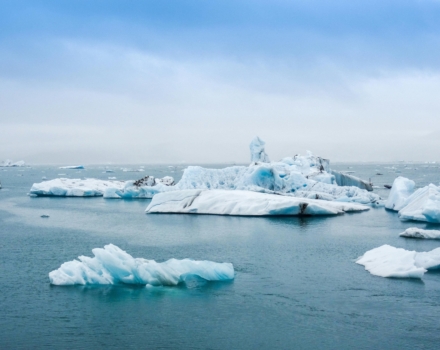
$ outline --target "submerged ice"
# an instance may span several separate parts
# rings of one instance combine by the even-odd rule
[[[365,269],[374,275],[382,277],[405,278],[422,278],[425,272],[429,270],[438,269],[440,268],[440,248],[437,248],[429,252],[422,252],[410,251],[400,248],[396,248],[389,245],[385,245],[368,251],[356,261],[356,263],[365,266]]]
[[[94,285],[133,284],[159,286],[174,286],[184,282],[194,276],[201,278],[207,281],[225,281],[234,279],[234,269],[232,263],[218,263],[210,261],[199,261],[188,259],[179,260],[173,259],[160,263],[153,260],[149,260],[141,258],[134,258],[129,254],[112,243],[101,248],[92,249],[94,257],[79,256],[78,260],[74,260],[64,263],[56,270],[49,273],[50,283],[54,285]]]

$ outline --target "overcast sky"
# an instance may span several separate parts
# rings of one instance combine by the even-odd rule
[[[266,151],[273,160],[309,150],[335,161],[440,160],[440,0],[319,1],[165,0],[144,1],[84,0],[68,1],[54,0],[0,1],[0,159],[24,160],[29,163],[164,163],[249,162],[249,142],[256,135],[266,141]]]

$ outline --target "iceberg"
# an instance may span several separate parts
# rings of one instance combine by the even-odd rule
[[[410,251],[400,248],[396,248],[389,245],[383,245],[383,246],[367,251],[364,255],[357,259],[356,263],[365,266],[365,269],[374,275],[382,277],[407,278],[422,278],[426,271],[440,268],[440,248],[437,248],[429,252],[422,252]]]
[[[116,181],[109,181],[93,179],[78,179],[58,178],[51,180],[38,183],[34,183],[30,191],[30,195],[39,196],[54,196],[77,197],[91,197],[102,196],[107,188],[123,188],[126,182]]]
[[[309,215],[337,215],[346,212],[355,212],[367,210],[370,207],[352,203],[334,202],[313,199],[299,198],[291,196],[283,196],[271,194],[237,190],[233,191],[223,190],[182,190],[156,194],[149,205],[146,209],[146,213],[175,213],[198,214],[232,215],[237,216],[286,216]]]
[[[136,181],[128,181],[123,185],[107,186],[103,192],[104,198],[150,198],[159,193],[194,189],[201,190],[235,190],[256,192],[286,196],[329,201],[350,202],[375,206],[383,206],[383,200],[376,194],[370,193],[366,182],[355,177],[331,171],[329,161],[323,158],[314,156],[309,150],[306,156],[296,155],[292,157],[287,157],[277,162],[270,162],[264,148],[265,143],[257,136],[250,145],[252,163],[248,166],[234,166],[221,169],[210,169],[197,166],[189,166],[184,171],[181,179],[176,185],[173,178],[168,176],[161,179],[148,176]],[[31,189],[31,193],[39,195],[38,191]],[[35,187],[45,186],[41,184],[34,184]],[[346,184],[341,187],[338,182]],[[356,186],[346,186],[350,184]]]
[[[75,166],[64,166],[58,168],[60,169],[84,169],[84,166],[82,165],[77,165]]]
[[[252,141],[250,145],[251,159],[251,163],[256,163],[261,162],[266,163],[270,162],[268,155],[265,152],[265,142],[262,140],[257,136]]]
[[[421,221],[433,223],[440,223],[440,187],[430,184],[429,185],[419,189],[412,194],[406,201],[404,206],[399,210],[398,215],[400,219],[405,221],[410,220]]]
[[[232,263],[218,263],[210,261],[199,261],[188,259],[179,260],[173,259],[160,263],[142,258],[134,258],[129,254],[112,243],[101,248],[96,248],[92,250],[94,257],[79,256],[78,260],[74,260],[64,263],[56,270],[49,273],[50,283],[54,285],[101,285],[130,284],[160,286],[175,286],[188,280],[194,275],[207,281],[226,281],[234,279],[234,269]]]
[[[394,181],[388,198],[385,204],[385,208],[392,210],[399,211],[405,205],[408,198],[414,191],[415,186],[415,182],[404,177],[398,176]]]
[[[401,177],[395,178],[389,197],[386,203],[385,207],[392,210],[398,211],[398,215],[401,220],[406,221],[412,220],[433,223],[440,223],[440,187],[433,184],[418,189],[414,192],[415,183],[411,180]]]
[[[210,190],[215,189],[240,190],[285,195],[292,195],[297,197],[333,201],[353,202],[375,206],[383,206],[383,201],[378,195],[354,186],[338,186],[333,175],[319,169],[324,166],[318,157],[309,156],[303,157],[297,156],[293,158],[284,159],[280,162],[268,163],[261,163],[247,167],[243,166],[236,166],[219,169],[209,169],[196,166],[189,166],[184,172],[180,181],[174,186],[173,190],[197,189]]]
[[[175,182],[172,177],[167,176],[161,179],[152,177],[149,177],[156,186],[142,186],[144,178],[138,181],[138,186],[136,181],[111,181],[95,179],[77,179],[59,178],[39,183],[34,183],[30,190],[30,195],[37,196],[52,196],[75,197],[92,197],[103,196],[106,198],[151,198],[154,194],[167,190],[164,188]]]
[[[25,166],[25,162],[21,160],[22,161],[13,162],[10,160],[8,159],[0,163],[0,167],[21,167]]]
[[[409,228],[400,234],[401,237],[413,238],[422,239],[440,239],[440,230],[426,230],[413,227],[414,228]]]

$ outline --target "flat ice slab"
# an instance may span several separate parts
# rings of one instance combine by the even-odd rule
[[[176,213],[199,214],[233,215],[240,216],[267,216],[282,215],[286,216],[305,215],[333,215],[342,214],[345,212],[354,212],[368,210],[368,206],[346,202],[334,202],[289,196],[283,196],[271,194],[237,190],[182,190],[156,194],[145,211],[148,213]]]
[[[84,169],[84,166],[82,165],[75,165],[73,166],[64,166],[58,168],[60,169]]]
[[[426,230],[418,228],[412,227],[414,228],[409,228],[400,234],[401,237],[413,238],[422,239],[440,239],[440,230]]]
[[[102,285],[125,284],[134,284],[158,286],[174,286],[185,281],[192,276],[196,276],[208,281],[225,281],[234,279],[234,269],[232,263],[218,263],[210,261],[197,261],[189,259],[185,259],[181,260],[173,259],[160,263],[153,260],[149,260],[141,258],[134,258],[130,255],[115,245],[110,244],[100,248],[96,248],[92,250],[95,257],[92,258],[84,256],[77,257],[80,260],[73,260],[62,264],[60,268],[49,273],[50,283],[54,285]]]
[[[91,179],[77,179],[59,178],[39,183],[34,183],[30,191],[30,195],[35,196],[50,196],[73,197],[90,197],[103,196],[106,198],[152,198],[156,193],[169,190],[174,182],[172,177],[167,176],[161,179],[150,177],[150,186],[146,185],[144,186],[142,181],[146,178],[136,181],[122,181]]]
[[[423,252],[409,251],[401,248],[397,248],[387,245],[382,246],[368,251],[356,261],[356,263],[365,266],[365,269],[374,275],[382,277],[407,278],[421,278],[427,270],[440,268],[440,247],[429,252]]]
[[[123,189],[125,182],[117,181],[112,181],[92,179],[76,179],[59,178],[51,180],[33,184],[29,194],[36,196],[53,196],[76,197],[90,197],[103,196],[103,193],[109,188],[116,188]]]

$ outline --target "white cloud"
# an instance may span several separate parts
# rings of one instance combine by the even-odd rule
[[[439,110],[440,72],[413,71],[379,72],[373,76],[352,72],[328,61],[307,72],[302,72],[285,62],[257,61],[248,62],[229,59],[166,58],[127,48],[68,42],[63,42],[64,53],[71,61],[57,62],[66,68],[66,75],[54,78],[0,80],[0,157],[42,162],[144,162],[174,162],[184,159],[190,162],[248,161],[248,142],[256,134],[267,141],[269,153],[274,159],[310,149],[334,160],[353,160],[436,159],[440,140],[426,137],[429,133],[440,128]]]

